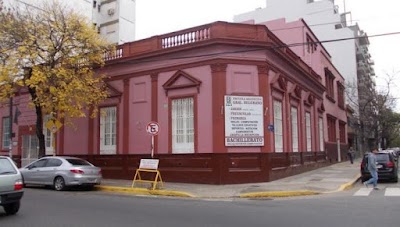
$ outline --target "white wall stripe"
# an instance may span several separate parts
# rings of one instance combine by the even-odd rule
[[[361,188],[356,192],[355,191],[354,196],[369,196],[369,195],[373,189],[374,188]]]
[[[387,188],[385,191],[385,196],[400,196],[400,188]]]

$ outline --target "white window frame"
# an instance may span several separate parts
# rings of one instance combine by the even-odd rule
[[[282,153],[283,151],[283,121],[282,106],[282,102],[277,100],[274,100],[273,102],[274,114],[274,132],[275,152],[278,153]]]
[[[109,107],[104,107],[100,109],[100,154],[103,155],[111,155],[116,154],[117,133],[116,129],[117,119],[117,108],[116,106],[113,106]]]
[[[172,154],[189,153],[194,153],[194,142],[195,138],[194,125],[194,97],[187,97],[185,98],[173,99],[171,102],[171,107],[172,129]]]
[[[9,123],[10,125],[10,117],[3,117],[2,120],[2,148],[5,149],[9,149],[10,147],[10,128]]]
[[[312,146],[311,129],[311,114],[310,112],[306,112],[305,116],[306,118],[306,143],[307,151],[311,151],[312,150]]]
[[[320,151],[324,151],[324,131],[323,118],[321,117],[319,117],[319,135],[320,147]]]
[[[45,115],[43,118],[43,133],[45,137],[45,154],[48,155],[53,155],[54,153],[54,145],[53,147],[54,139],[54,133],[53,133],[46,127],[46,123],[51,119],[51,115]]]
[[[298,127],[298,108],[292,106],[291,109],[291,115],[292,133],[292,151],[294,152],[298,152],[299,150],[299,144]]]

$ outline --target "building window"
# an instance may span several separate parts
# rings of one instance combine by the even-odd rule
[[[311,142],[312,144],[311,135],[311,114],[308,112],[307,111],[305,115],[306,119],[306,141],[307,151],[311,151],[312,150],[312,146]]]
[[[117,116],[116,112],[117,108],[115,107],[108,107],[104,108],[101,108],[100,113],[100,154],[116,154],[116,116]]]
[[[283,125],[282,106],[282,102],[280,101],[274,100],[273,104],[274,110],[274,134],[275,148],[275,152],[283,152]]]
[[[331,71],[329,69],[325,68],[325,84],[327,92],[327,97],[333,101],[334,101],[334,80],[335,78]]]
[[[341,122],[340,120],[339,124],[339,128],[340,140],[341,143],[346,143],[346,134],[345,132],[346,124],[345,122]]]
[[[320,147],[320,151],[324,151],[324,133],[323,118],[321,117],[319,117],[319,139]]]
[[[298,139],[299,141],[298,132],[298,111],[296,107],[291,107],[291,114],[292,132],[292,146],[293,152],[298,152],[299,150],[298,145],[299,147]]]
[[[331,142],[336,142],[336,119],[333,117],[329,116],[327,117],[328,129],[328,141]]]
[[[2,120],[2,148],[5,149],[9,149],[10,143],[10,125],[9,127],[10,122],[10,118],[8,117],[3,117]]]
[[[53,155],[54,149],[53,145],[54,141],[54,135],[51,131],[51,130],[46,127],[46,123],[51,119],[51,116],[49,115],[45,115],[43,121],[43,133],[45,137],[45,154],[48,155]]]
[[[339,82],[337,82],[338,96],[338,106],[343,109],[345,108],[345,104],[344,91],[345,89],[343,85]]]
[[[194,97],[185,98],[177,99],[172,100],[172,153],[194,153]]]

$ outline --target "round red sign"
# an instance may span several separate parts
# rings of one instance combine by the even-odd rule
[[[149,122],[146,127],[146,131],[152,135],[157,135],[160,129],[160,127],[158,123],[156,122]]]

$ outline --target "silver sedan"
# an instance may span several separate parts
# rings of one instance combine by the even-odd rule
[[[53,186],[54,189],[58,191],[64,190],[67,186],[84,186],[93,187],[93,186],[101,183],[102,178],[101,169],[97,167],[85,160],[76,157],[58,156],[54,156],[50,157],[44,157],[27,165],[27,166],[20,169],[25,185],[40,185]]]

